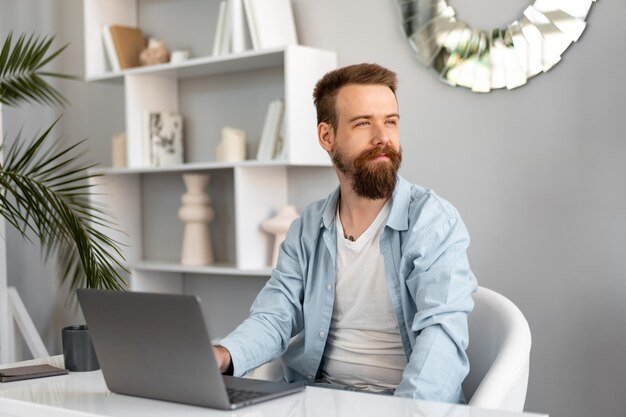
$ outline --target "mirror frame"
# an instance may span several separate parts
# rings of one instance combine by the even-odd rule
[[[572,43],[579,39],[586,27],[585,20],[595,0],[536,0],[524,10],[522,16],[505,27],[487,31],[474,28],[456,17],[456,11],[449,5],[447,0],[396,0],[401,19],[403,31],[421,63],[435,71],[441,80],[450,85],[465,87],[474,92],[485,93],[501,88],[514,89],[526,84],[529,79],[542,72],[546,72],[559,62],[562,55]]]

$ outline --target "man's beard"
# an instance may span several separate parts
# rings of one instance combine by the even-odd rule
[[[379,147],[363,151],[362,153],[351,162],[346,159],[339,150],[331,153],[331,157],[338,170],[342,172],[351,183],[353,189],[357,195],[363,198],[374,200],[389,198],[393,192],[397,180],[396,176],[402,160],[402,150],[397,151],[388,144],[383,147]],[[388,161],[381,161],[373,162],[374,159],[384,154],[389,158]]]

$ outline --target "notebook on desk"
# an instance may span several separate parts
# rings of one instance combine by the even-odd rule
[[[195,296],[79,289],[77,294],[108,389],[117,393],[222,409],[234,409],[300,391],[305,387],[301,384],[291,384],[232,377],[221,375],[213,355],[211,341],[202,313],[199,299]]]

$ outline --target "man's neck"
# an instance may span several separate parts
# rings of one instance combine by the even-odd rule
[[[355,193],[350,184],[346,181],[340,181],[339,217],[344,231],[345,237],[351,240],[356,240],[364,233],[374,220],[388,200],[388,198],[373,200],[361,197]]]

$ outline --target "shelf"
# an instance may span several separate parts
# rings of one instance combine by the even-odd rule
[[[94,204],[104,208],[117,220],[120,232],[102,231],[124,245],[124,257],[130,270],[129,288],[138,291],[182,292],[187,289],[205,291],[205,286],[220,287],[220,291],[207,291],[228,305],[228,297],[237,298],[241,292],[250,303],[260,286],[272,273],[268,263],[275,243],[272,235],[263,231],[261,224],[288,204],[299,207],[323,197],[322,188],[337,186],[330,159],[318,143],[316,114],[311,95],[316,82],[329,71],[337,67],[337,54],[332,51],[297,45],[216,56],[210,56],[211,30],[205,24],[217,21],[218,2],[159,2],[128,0],[83,0],[85,80],[119,86],[123,91],[124,121],[127,167],[97,167],[90,170]],[[195,52],[198,56],[182,62],[136,67],[111,73],[102,37],[102,26],[112,24],[141,27],[147,35],[157,34],[174,48],[183,47]],[[211,178],[206,190],[214,216],[209,226],[215,265],[197,267],[180,265],[177,254],[181,252],[185,228],[178,215],[183,197],[188,191],[181,177],[187,173],[205,174]],[[282,133],[283,145],[280,159],[268,161],[249,160],[233,162],[217,162],[216,149],[224,126],[237,127],[247,132],[247,156],[255,158],[261,137],[269,103],[278,98],[284,100]],[[145,166],[144,157],[149,144],[145,122],[146,112],[176,112],[184,117],[184,164],[162,167]],[[172,20],[204,25],[201,30],[182,33],[170,24]],[[122,129],[112,124],[108,137]],[[240,285],[235,277],[245,277],[246,285]],[[195,38],[184,33],[196,33]]]
[[[256,139],[260,136],[263,116],[267,110],[267,103],[280,96],[285,102],[285,111],[283,117],[283,157],[286,162],[305,166],[330,166],[328,156],[319,145],[315,132],[317,124],[315,110],[310,96],[316,82],[326,72],[336,67],[336,53],[297,45],[291,45],[283,48],[260,51],[248,51],[228,56],[198,58],[175,64],[164,64],[130,69],[113,74],[101,74],[87,77],[91,80],[123,80],[127,144],[127,162],[129,167],[143,169],[144,140],[145,132],[144,120],[146,111],[178,112],[184,115],[186,128],[185,140],[191,140],[188,149],[194,151],[194,144],[208,160],[216,158],[212,153],[219,138],[218,128],[229,124],[243,128],[250,133],[250,145],[258,145]],[[271,75],[254,83],[263,69],[270,69]],[[184,166],[177,170],[208,168]],[[185,83],[179,82],[185,78],[196,78]],[[208,76],[217,74],[223,75],[225,79]],[[250,94],[261,99],[250,99]]]
[[[240,53],[214,57],[204,57],[194,58],[178,63],[169,63],[147,66],[136,67],[117,72],[110,72],[86,77],[85,81],[91,82],[110,81],[122,83],[125,75],[137,75],[154,74],[173,75],[179,79],[187,79],[233,73],[255,71],[268,68],[280,67],[283,65],[286,48],[262,50],[251,50]],[[291,48],[305,48],[298,46],[291,46]]]
[[[188,266],[175,263],[148,261],[143,261],[130,264],[129,267],[138,271],[161,272],[191,273],[196,274],[221,275],[248,276],[270,277],[272,269],[271,267],[257,269],[238,269],[232,264],[219,263],[208,266]]]
[[[210,162],[192,163],[163,167],[137,167],[115,168],[109,167],[95,168],[89,171],[95,174],[113,175],[136,174],[165,173],[213,170],[228,169],[232,169],[238,167],[278,167],[287,166],[310,167],[331,167],[330,160],[326,163],[311,163],[301,164],[287,163],[282,160],[267,161],[247,160],[246,161],[230,162]]]

